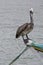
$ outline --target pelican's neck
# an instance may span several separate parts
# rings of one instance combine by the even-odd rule
[[[30,22],[33,23],[33,14],[30,13]]]

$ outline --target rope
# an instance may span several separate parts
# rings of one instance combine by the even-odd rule
[[[13,64],[24,52],[28,49],[28,46],[26,46],[24,50],[14,59],[11,61],[9,65]]]

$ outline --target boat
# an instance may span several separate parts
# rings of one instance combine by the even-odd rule
[[[31,46],[32,47],[36,50],[42,52],[43,52],[43,43],[38,43],[35,41],[31,40],[30,39],[28,44],[27,42],[27,46]]]
[[[43,52],[43,43],[37,43],[34,41],[30,39],[30,41],[29,39],[27,44],[26,42],[26,46],[20,54],[9,63],[9,65],[11,65],[23,54],[29,47],[33,47],[35,50]]]

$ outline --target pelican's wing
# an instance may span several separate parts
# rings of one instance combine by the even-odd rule
[[[21,35],[22,31],[24,31],[28,25],[28,23],[26,23],[24,24],[18,28],[17,32],[16,33],[16,37],[20,37],[18,36]]]

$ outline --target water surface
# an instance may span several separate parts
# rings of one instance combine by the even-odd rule
[[[34,29],[33,30],[28,36],[32,39],[39,43],[42,43],[43,45],[43,0],[0,0],[0,65],[8,65],[20,52],[21,51],[25,48],[25,44],[23,42],[22,37],[21,37],[18,39],[15,38],[15,35],[18,27],[24,23],[29,22],[30,21],[29,14],[29,9],[32,7],[34,10],[34,16],[33,14],[34,22]],[[18,65],[32,65],[30,64],[37,65],[43,65],[43,53],[39,52],[39,53],[32,48],[29,48],[14,64],[15,65],[15,64]]]

